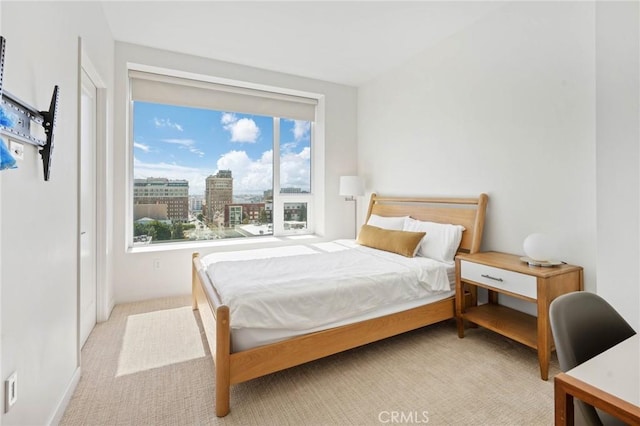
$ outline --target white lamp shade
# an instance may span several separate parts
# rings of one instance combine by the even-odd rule
[[[356,176],[340,176],[340,182],[339,195],[344,196],[359,196],[364,195],[364,185],[363,181],[360,177]]]
[[[557,245],[554,239],[548,235],[539,233],[533,233],[524,239],[523,247],[525,254],[531,259],[542,262],[546,262],[554,260],[558,255],[557,251],[558,251]]]

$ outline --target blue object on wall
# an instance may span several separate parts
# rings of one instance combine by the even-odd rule
[[[1,106],[0,107],[0,126],[9,127],[13,127],[14,123],[12,118],[6,113],[5,109]]]
[[[3,139],[0,139],[0,170],[10,169],[13,168],[17,168],[16,161],[11,154],[5,143]]]

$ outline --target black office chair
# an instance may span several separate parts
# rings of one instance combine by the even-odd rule
[[[550,321],[558,359],[561,371],[567,371],[599,354],[637,333],[611,305],[598,295],[588,292],[574,292],[557,297],[550,305]],[[595,408],[576,399],[574,400],[575,424],[597,425],[624,424],[613,417]]]

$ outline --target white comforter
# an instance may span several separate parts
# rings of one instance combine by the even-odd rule
[[[304,254],[279,257],[268,257],[268,250],[258,251],[252,260],[227,260],[228,256],[212,255],[206,256],[207,271],[223,301],[230,308],[231,328],[309,329],[338,321],[371,311],[386,305],[403,302],[450,290],[450,285],[447,274],[447,265],[434,260],[420,257],[408,258],[395,254],[360,246],[329,252],[319,252],[309,249]],[[247,253],[240,257],[252,257]]]

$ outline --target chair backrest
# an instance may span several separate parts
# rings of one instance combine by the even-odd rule
[[[550,306],[550,321],[561,371],[566,371],[586,361],[635,334],[634,330],[610,304],[598,295],[588,292],[573,292],[554,299]]]
[[[560,296],[552,301],[549,312],[551,327],[554,339],[558,360],[562,371],[567,371],[616,345],[637,333],[611,305],[601,297],[593,293],[587,292],[574,292]],[[602,414],[598,415],[592,406],[576,401],[576,416],[582,415],[584,420],[588,424],[601,424]]]

